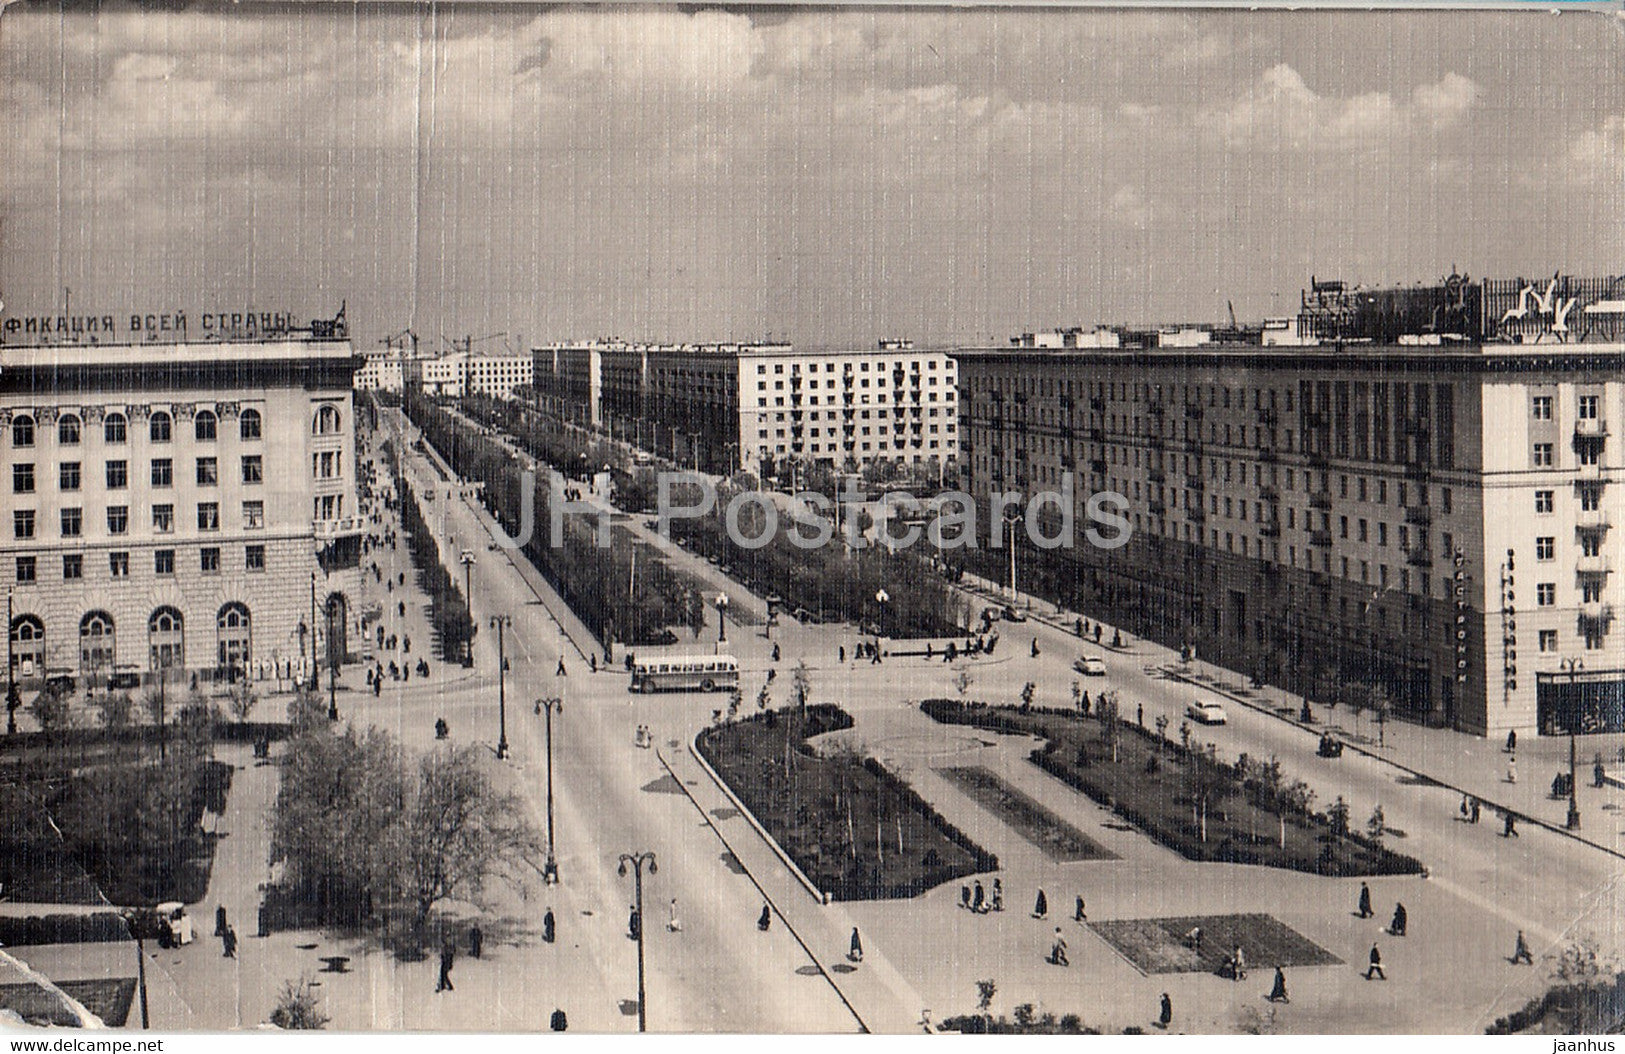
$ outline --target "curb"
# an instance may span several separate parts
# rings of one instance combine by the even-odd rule
[[[820,905],[827,905],[831,899],[829,895],[818,888],[804,873],[760,823],[720,776],[715,771],[695,745],[697,737],[688,742],[689,753],[787,868]]]
[[[1344,748],[1455,793],[1477,798],[1493,808],[1512,814],[1524,821],[1620,859],[1625,859],[1625,852],[1599,844],[1583,837],[1561,826],[1482,797],[1476,793],[1377,753],[1349,740],[1343,740]],[[1265,715],[1308,734],[1315,733],[1296,721],[1282,716],[1271,709],[1235,695],[1221,688],[1202,685],[1203,689],[1222,696],[1242,706]],[[1182,673],[1170,673],[1171,679],[1190,685],[1201,684]]]

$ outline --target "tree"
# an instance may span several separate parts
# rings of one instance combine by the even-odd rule
[[[1119,760],[1119,748],[1121,736],[1120,717],[1120,706],[1118,693],[1114,690],[1100,695],[1096,708],[1096,714],[1101,726],[1101,739],[1109,747],[1113,764]]]
[[[804,719],[810,696],[810,681],[809,668],[804,660],[798,660],[793,672],[791,692],[793,700]]]
[[[1027,682],[1020,691],[1021,707],[1024,712],[1030,710],[1036,690],[1036,684],[1033,682]]]
[[[998,991],[995,979],[989,978],[976,981],[975,985],[978,993],[977,1010],[985,1016],[989,1014],[992,1001]]]
[[[471,745],[455,750],[437,750],[422,757],[412,797],[405,812],[402,874],[416,929],[421,932],[434,906],[447,899],[476,900],[491,877],[511,877],[515,867],[537,853],[540,841],[525,816],[524,804],[515,794],[498,792],[480,764],[479,748]]]
[[[109,691],[96,697],[94,701],[98,711],[98,715],[104,727],[110,730],[121,729],[129,725],[133,717],[134,705],[133,700],[127,692],[113,692]]]
[[[1193,818],[1197,824],[1201,841],[1207,842],[1207,817],[1212,808],[1233,793],[1235,788],[1235,774],[1218,759],[1215,745],[1210,744],[1206,750],[1194,750],[1188,756],[1185,771],[1187,791],[1192,800]]]
[[[72,728],[72,715],[67,694],[55,688],[49,687],[39,693],[29,705],[30,710],[42,731],[49,733]]]
[[[955,677],[952,683],[961,700],[964,700],[969,688],[974,681],[974,679],[967,671],[961,670]]]
[[[1074,708],[1081,710],[1082,688],[1081,683],[1077,680],[1071,681],[1071,695]]]
[[[300,982],[285,981],[270,1017],[270,1023],[278,1028],[286,1030],[322,1030],[331,1018],[321,1010],[319,997],[314,990],[314,984],[309,978],[301,978]]]
[[[1386,687],[1380,683],[1372,684],[1368,699],[1368,705],[1372,711],[1379,730],[1379,746],[1385,746],[1385,727],[1391,711],[1392,702]]]
[[[1339,837],[1345,837],[1350,831],[1350,808],[1342,796],[1338,796],[1328,811],[1327,816],[1333,834]]]
[[[246,676],[231,688],[229,699],[229,709],[239,724],[246,722],[257,704],[258,698]]]
[[[1170,718],[1165,714],[1158,714],[1154,722],[1158,735],[1158,754],[1161,755],[1167,742],[1166,735],[1167,730],[1170,724]]]
[[[1367,832],[1372,841],[1379,841],[1386,831],[1385,818],[1382,807],[1379,803],[1374,808],[1367,822]]]

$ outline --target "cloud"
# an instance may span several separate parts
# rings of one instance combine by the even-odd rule
[[[1418,86],[1407,101],[1399,102],[1390,92],[1367,92],[1343,98],[1316,93],[1293,66],[1282,62],[1265,71],[1242,96],[1226,106],[1200,110],[1196,118],[1201,129],[1224,146],[1261,149],[1326,150],[1387,146],[1425,128],[1435,130],[1462,123],[1478,94],[1475,83],[1457,73],[1448,73],[1437,83]]]

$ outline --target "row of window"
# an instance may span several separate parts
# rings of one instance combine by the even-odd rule
[[[1595,394],[1582,394],[1577,397],[1577,417],[1582,420],[1597,420],[1600,415],[1600,397]],[[1533,395],[1531,399],[1531,419],[1541,421],[1553,421],[1554,398],[1550,395]]]
[[[869,372],[872,363],[877,372],[884,373],[888,368],[888,362],[884,360],[871,363],[871,360],[860,360],[857,364],[858,372]],[[934,372],[939,368],[939,364],[947,365],[938,359],[925,359],[925,369]],[[821,364],[825,373],[835,373],[835,363],[831,361]],[[774,363],[772,372],[777,375],[785,373],[783,363]],[[807,363],[806,367],[807,373],[817,373],[820,363]],[[921,369],[921,360],[911,360],[913,372],[918,373]],[[767,371],[766,364],[758,363],[756,369],[758,375],[765,375]],[[853,368],[853,363],[846,361],[843,365],[843,372],[850,372]],[[799,373],[803,365],[795,362],[792,366],[792,373]],[[904,369],[904,362],[900,361],[895,365],[898,370]]]
[[[11,432],[13,448],[29,448],[36,445],[36,420],[25,414],[13,417]],[[128,437],[128,423],[125,414],[114,412],[106,415],[103,422],[103,442],[110,444],[124,444]],[[72,413],[59,417],[57,424],[57,440],[59,445],[79,445],[82,435],[82,418]],[[199,441],[215,441],[218,435],[218,417],[213,411],[198,411],[193,420],[195,438]],[[153,442],[170,442],[173,434],[173,418],[167,411],[158,411],[149,418],[149,439]],[[239,416],[239,434],[241,439],[251,441],[262,439],[262,417],[258,410],[246,409]]]
[[[13,535],[15,539],[26,540],[36,538],[37,516],[36,510],[13,510]],[[81,537],[83,533],[83,509],[78,507],[59,509],[59,524],[61,537]],[[159,534],[173,533],[175,526],[175,505],[165,503],[151,506],[153,532]],[[217,532],[220,528],[220,505],[214,501],[196,505],[198,530]],[[116,536],[128,533],[130,520],[129,507],[120,505],[106,507],[107,532]],[[243,525],[245,529],[260,529],[264,527],[264,501],[256,500],[242,502]]]
[[[30,448],[36,446],[37,424],[35,418],[27,413],[12,417],[11,440],[14,448]],[[80,416],[68,412],[57,420],[57,440],[60,445],[78,445],[82,440],[83,424]],[[128,440],[128,420],[125,414],[116,411],[107,414],[102,422],[104,443],[121,444]],[[312,429],[315,435],[338,434],[343,420],[335,407],[324,405],[319,407],[313,419]],[[149,441],[161,443],[171,442],[173,435],[173,416],[165,410],[152,413],[148,423]],[[199,410],[193,418],[194,438],[199,441],[215,441],[218,437],[218,416],[211,410]],[[262,439],[263,420],[259,410],[245,409],[238,416],[239,439],[253,441]]]
[[[40,570],[39,558],[33,555],[16,556],[15,568],[16,582],[20,585],[38,583]],[[205,546],[196,550],[198,556],[197,571],[203,574],[217,574],[221,572],[222,548],[215,546]],[[177,574],[177,549],[157,549],[153,551],[154,563],[154,574],[159,577],[171,577]],[[64,581],[82,580],[85,575],[84,553],[68,553],[61,556],[61,576]],[[244,546],[243,569],[249,572],[263,572],[266,566],[265,547],[262,543]],[[110,577],[117,579],[130,577],[130,553],[126,551],[114,551],[107,554]]]
[[[36,473],[34,463],[21,463],[12,465],[13,493],[30,494],[36,491]],[[128,461],[111,459],[103,464],[106,488],[112,490],[126,489],[129,485]],[[60,462],[58,468],[58,489],[63,492],[76,492],[82,488],[82,464],[78,462]],[[218,457],[198,457],[195,462],[195,479],[198,486],[215,486],[219,484],[219,470]],[[153,488],[166,488],[173,486],[173,459],[160,458],[150,461],[150,483]],[[241,482],[252,485],[263,483],[263,455],[243,455],[240,460]],[[338,464],[336,454],[325,453],[319,456],[329,460],[323,461],[313,457],[313,469],[320,478],[329,478]]]

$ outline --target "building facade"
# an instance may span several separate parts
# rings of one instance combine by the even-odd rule
[[[800,350],[788,344],[649,345],[613,342],[537,349],[537,398],[555,412],[595,425],[676,462],[715,472],[747,470],[771,476],[794,462],[858,470],[881,461],[944,468],[958,455],[956,364],[945,350],[917,350],[908,341],[883,341],[873,350]]]
[[[1625,344],[1417,344],[1225,345],[1080,350],[968,349],[959,352],[962,473],[984,508],[992,493],[1060,490],[1064,473],[1074,474],[1077,523],[1091,493],[1111,490],[1127,497],[1133,537],[1120,549],[1021,550],[1030,575],[1049,575],[1062,597],[1132,630],[1323,699],[1343,686],[1380,687],[1400,715],[1476,733],[1625,730],[1625,639],[1616,617],[1625,607],[1620,531],[1625,460],[1611,427],[1625,419]]]
[[[25,684],[64,674],[82,685],[105,685],[109,676],[241,672],[261,678],[305,667],[320,647],[345,654],[359,629],[359,557],[363,523],[357,503],[352,381],[357,364],[341,326],[320,336],[295,333],[258,341],[25,346],[0,346],[0,486],[6,491],[6,520],[0,524],[0,582],[10,599],[10,671]]]

